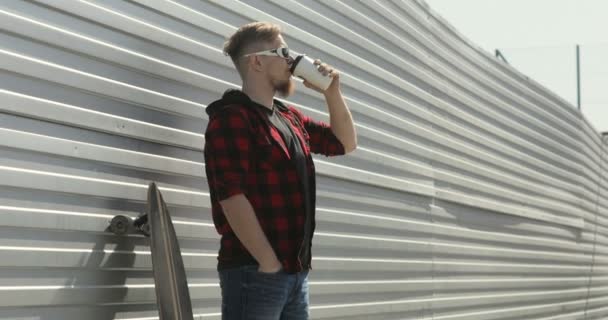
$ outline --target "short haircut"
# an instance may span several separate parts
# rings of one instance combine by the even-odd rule
[[[281,29],[280,26],[269,22],[253,22],[241,26],[225,43],[223,49],[224,54],[230,56],[236,67],[239,69],[239,65],[238,61],[241,56],[251,52],[245,52],[253,45],[262,42],[271,42],[278,38],[281,33]]]

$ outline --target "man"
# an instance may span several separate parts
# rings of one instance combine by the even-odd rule
[[[304,81],[305,86],[325,95],[330,117],[330,125],[312,120],[293,107],[285,105],[274,98],[275,92],[285,97],[293,93],[295,85],[290,72],[291,58],[279,26],[270,23],[256,22],[242,26],[228,40],[224,46],[224,53],[230,56],[243,81],[241,90],[228,90],[221,99],[210,104],[206,110],[209,116],[204,154],[214,222],[221,239],[218,261],[218,268],[222,293],[222,319],[308,319],[308,271],[311,266],[311,242],[315,224],[314,216],[315,200],[315,170],[310,152],[333,156],[347,153],[356,149],[356,135],[351,114],[341,94],[338,71],[319,61],[315,62],[320,72],[333,78],[331,85],[325,92]]]

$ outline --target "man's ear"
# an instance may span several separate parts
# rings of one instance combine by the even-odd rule
[[[263,69],[263,62],[261,58],[260,60],[260,56],[254,55],[252,56],[246,57],[249,59],[248,63],[249,63],[251,68],[256,71],[262,71]]]

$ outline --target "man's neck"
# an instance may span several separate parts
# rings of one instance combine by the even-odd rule
[[[275,90],[268,85],[260,81],[250,81],[248,82],[244,82],[242,86],[242,92],[244,93],[253,101],[270,109],[272,109]]]

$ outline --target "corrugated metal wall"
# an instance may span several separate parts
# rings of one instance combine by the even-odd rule
[[[228,58],[220,54],[223,40],[241,24],[254,20],[278,21],[284,28],[285,39],[293,49],[323,59],[342,70],[343,89],[356,121],[360,146],[353,155],[337,159],[317,158],[319,195],[311,288],[312,316],[316,319],[599,319],[608,318],[608,182],[606,178],[607,145],[578,111],[561,99],[469,42],[421,1],[404,1],[163,0],[55,0],[0,1],[0,319],[154,319],[156,315],[151,262],[145,237],[118,237],[104,231],[111,217],[119,213],[135,216],[142,211],[147,181],[158,181],[172,210],[187,267],[195,313],[204,319],[219,319],[219,291],[215,269],[218,238],[211,222],[202,154],[206,104],[241,83]],[[303,87],[288,100],[316,119],[329,119],[322,98]]]

